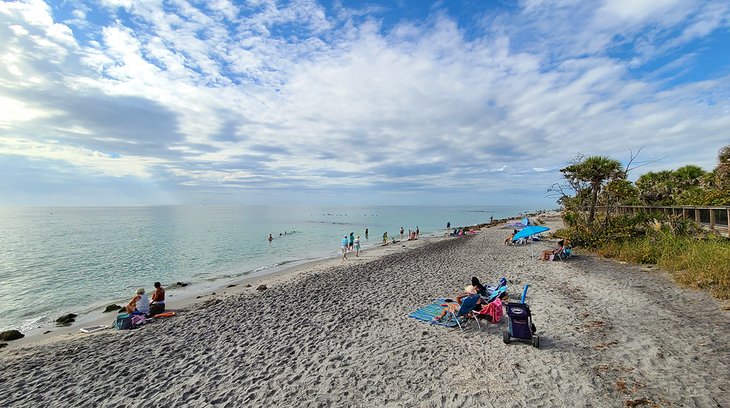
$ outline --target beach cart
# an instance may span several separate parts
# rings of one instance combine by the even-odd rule
[[[503,333],[503,340],[505,344],[509,344],[513,340],[522,342],[531,343],[534,347],[539,348],[539,336],[535,335],[536,327],[532,322],[530,308],[525,302],[528,285],[525,285],[520,303],[515,303],[511,302],[507,304],[508,326],[508,330]]]

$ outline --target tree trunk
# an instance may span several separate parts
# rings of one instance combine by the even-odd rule
[[[588,220],[588,225],[591,225],[594,219],[595,215],[595,209],[597,200],[598,190],[599,186],[593,185],[592,188],[591,202],[590,204]]]

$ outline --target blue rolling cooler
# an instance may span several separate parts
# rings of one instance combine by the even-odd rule
[[[511,302],[507,304],[508,326],[508,331],[504,332],[503,337],[504,344],[508,344],[513,340],[530,343],[535,347],[539,349],[539,336],[535,335],[536,327],[532,322],[529,306],[525,303],[525,299],[528,286],[526,284],[522,294],[522,303],[515,303]]]

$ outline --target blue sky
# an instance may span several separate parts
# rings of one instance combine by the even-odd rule
[[[579,153],[608,155],[623,161],[643,146],[640,160],[659,160],[631,174],[694,164],[712,170],[720,147],[730,143],[730,4],[726,1],[660,0],[388,1],[162,1],[148,0],[40,1],[0,1],[0,205],[98,205],[283,203],[392,204],[441,204],[555,206],[544,191],[560,177],[558,170]]]

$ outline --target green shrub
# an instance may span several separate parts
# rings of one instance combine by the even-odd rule
[[[713,295],[721,299],[730,299],[730,239],[709,234],[692,221],[675,217],[656,214],[658,218],[650,218],[644,215],[615,217],[600,227],[589,228],[585,226],[577,225],[556,231],[555,235],[569,239],[572,244],[590,249],[602,256],[629,262],[648,264],[655,264],[664,269],[671,272],[677,282],[686,286],[709,290]]]

